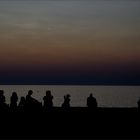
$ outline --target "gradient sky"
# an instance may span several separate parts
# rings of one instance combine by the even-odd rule
[[[0,84],[140,84],[140,1],[136,0],[60,0],[0,0]]]

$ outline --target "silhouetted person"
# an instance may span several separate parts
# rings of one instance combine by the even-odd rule
[[[29,89],[28,94],[26,97],[26,109],[31,111],[38,110],[40,109],[42,105],[41,104],[41,103],[36,100],[36,99],[31,96],[33,93],[33,92],[34,91],[30,90]]]
[[[22,96],[20,99],[19,105],[18,106],[20,111],[25,111],[26,104],[26,100],[25,97]]]
[[[18,97],[16,92],[13,92],[11,97],[10,100],[10,108],[12,111],[16,111],[17,109],[17,105]]]
[[[4,91],[2,90],[0,90],[0,111],[7,111],[8,110],[8,106],[5,102],[5,100]]]
[[[44,103],[44,109],[49,109],[47,110],[52,109],[53,105],[53,101],[51,100],[53,100],[53,96],[51,95],[51,91],[49,90],[47,91],[46,92],[46,96],[43,97]]]
[[[32,97],[33,91],[31,90],[29,90],[27,95],[26,98],[26,108],[30,110],[31,109],[33,109],[34,105],[34,98]]]
[[[93,97],[92,92],[87,99],[87,105],[90,109],[94,109],[97,108],[97,102],[95,97]]]
[[[1,104],[5,103],[5,99],[4,92],[3,90],[0,90],[0,104]]]
[[[64,101],[62,105],[62,108],[67,109],[71,108],[70,107],[70,95],[68,94],[64,96]]]
[[[140,108],[140,96],[139,99],[137,103],[138,105],[139,110]]]

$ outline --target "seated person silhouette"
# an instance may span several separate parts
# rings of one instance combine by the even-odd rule
[[[87,99],[87,104],[88,108],[93,109],[97,108],[97,102],[95,97],[93,97],[92,92]]]
[[[62,108],[67,110],[68,109],[70,108],[70,95],[68,94],[64,96],[64,101],[62,105]]]
[[[51,91],[49,90],[47,91],[46,92],[46,96],[43,97],[44,103],[44,109],[49,109],[47,110],[52,109],[53,105],[53,101],[51,100],[53,100],[53,96],[51,95]]]
[[[34,111],[40,109],[41,105],[41,103],[36,100],[36,99],[31,96],[33,93],[33,92],[34,91],[30,90],[29,89],[28,94],[26,97],[26,109],[32,111]]]
[[[0,111],[7,111],[9,107],[8,106],[5,102],[5,100],[4,91],[2,90],[0,90]]]
[[[11,97],[10,100],[10,108],[12,111],[16,111],[17,109],[17,105],[18,97],[16,92],[13,92]]]

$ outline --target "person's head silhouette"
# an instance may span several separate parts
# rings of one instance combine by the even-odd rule
[[[30,91],[29,89],[28,94],[30,97],[33,93],[33,91],[31,90]]]
[[[14,92],[13,91],[12,96],[16,97],[14,96],[17,96],[17,94],[18,93]]]
[[[94,94],[90,93],[90,97],[93,97],[93,95]]]
[[[71,97],[70,94],[67,94],[66,97],[69,98]]]
[[[46,96],[51,96],[51,91],[49,90],[46,91]]]
[[[0,90],[0,95],[3,95],[4,93],[4,91],[2,90]]]

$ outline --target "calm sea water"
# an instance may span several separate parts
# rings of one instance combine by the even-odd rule
[[[86,106],[86,100],[87,96],[91,93],[95,96],[98,102],[99,106],[103,107],[136,107],[137,105],[137,101],[140,95],[140,86],[71,86],[45,85],[1,85],[0,88],[1,89],[5,90],[6,102],[9,103],[10,97],[12,92],[15,91],[16,91],[19,97],[23,96],[27,96],[26,95],[29,89],[32,89],[34,93],[33,96],[34,97],[40,101],[42,102],[42,99],[45,94],[46,89],[47,90],[51,90],[54,97],[54,105],[57,106],[61,106],[61,105],[63,101],[63,96],[66,94],[71,94],[71,106]]]

